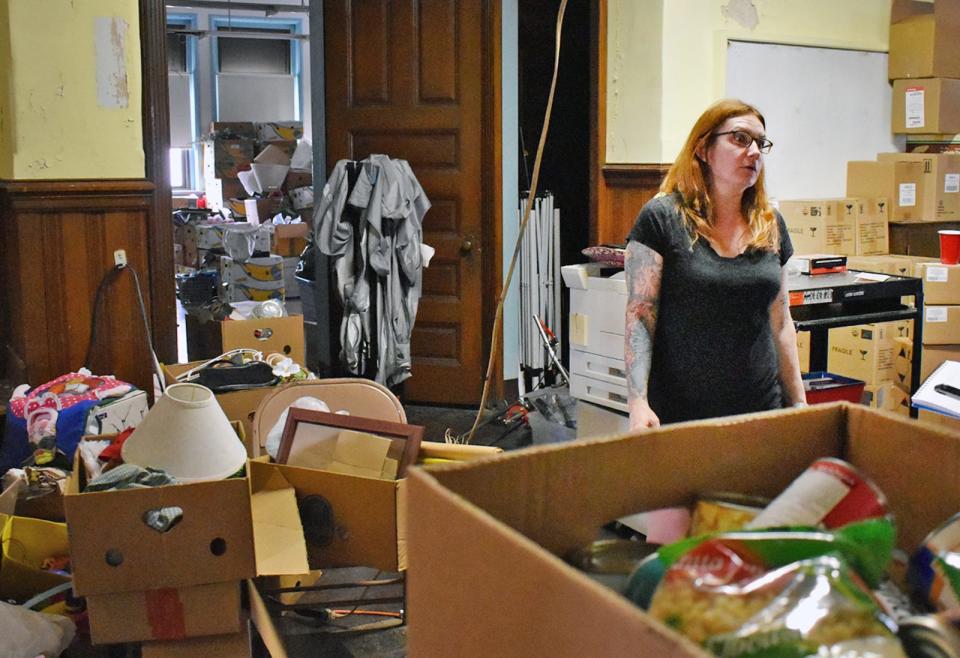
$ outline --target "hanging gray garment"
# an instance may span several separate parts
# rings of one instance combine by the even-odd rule
[[[354,275],[354,230],[349,220],[343,216],[348,197],[349,186],[348,171],[349,159],[337,162],[324,188],[322,196],[314,214],[314,233],[316,246],[323,254],[334,258],[335,285],[343,307],[343,317],[340,328],[341,360],[351,374],[361,374],[361,349],[364,342],[364,335],[362,317],[368,312],[369,294],[365,280],[358,287]]]
[[[430,207],[430,203],[407,161],[391,159],[384,155],[373,155],[369,158],[380,165],[382,180],[379,211],[368,213],[368,221],[374,229],[370,234],[380,240],[369,245],[370,265],[383,279],[383,310],[378,315],[378,334],[381,338],[379,358],[384,384],[396,385],[412,374],[411,337],[422,286],[422,259],[421,254],[422,218]]]

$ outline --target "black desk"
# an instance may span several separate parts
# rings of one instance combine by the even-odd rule
[[[817,275],[794,275],[789,277],[790,311],[797,331],[811,332],[809,371],[827,370],[828,332],[830,328],[906,319],[914,319],[910,393],[915,392],[919,386],[922,342],[923,295],[921,279],[883,274],[849,271],[844,273]],[[915,303],[911,306],[903,304],[900,298],[905,296],[912,296]],[[916,417],[917,411],[911,407],[911,416]]]

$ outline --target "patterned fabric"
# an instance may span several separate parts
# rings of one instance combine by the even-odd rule
[[[154,487],[177,483],[176,479],[162,470],[151,468],[143,468],[133,464],[122,464],[105,472],[87,484],[86,492],[104,491],[114,489],[124,489]]]
[[[600,263],[609,266],[622,268],[624,265],[624,256],[625,250],[621,248],[604,245],[598,245],[585,248],[580,252],[592,262]]]

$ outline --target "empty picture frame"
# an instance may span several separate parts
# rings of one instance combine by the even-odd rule
[[[381,456],[397,462],[396,478],[404,478],[408,467],[415,462],[424,433],[424,427],[420,426],[291,407],[288,412],[276,459],[277,463],[316,468],[324,468],[323,463],[332,463],[341,437],[345,431],[369,434],[386,441],[384,443],[370,442],[369,456]]]

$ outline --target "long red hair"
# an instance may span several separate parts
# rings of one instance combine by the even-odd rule
[[[675,161],[668,171],[660,187],[660,191],[667,194],[680,194],[680,210],[695,241],[699,236],[709,237],[713,223],[713,217],[709,192],[709,166],[697,156],[697,152],[708,147],[715,138],[714,133],[729,118],[752,114],[765,126],[765,118],[755,107],[737,99],[722,99],[705,110],[693,127]],[[756,183],[743,192],[741,208],[748,225],[751,236],[747,249],[774,250],[778,248],[779,235],[775,214],[766,197],[764,172],[762,167]]]

